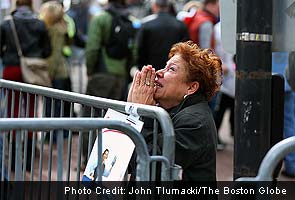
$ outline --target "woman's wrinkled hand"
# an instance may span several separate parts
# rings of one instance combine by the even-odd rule
[[[155,88],[154,86],[156,74],[155,69],[150,65],[146,66],[144,66],[141,71],[137,71],[134,78],[130,89],[128,94],[128,98],[127,100],[128,102],[139,103],[149,105],[155,105],[156,103],[153,97],[154,96]]]

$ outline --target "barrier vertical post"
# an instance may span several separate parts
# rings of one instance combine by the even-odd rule
[[[57,137],[57,181],[62,181],[63,179],[63,165],[64,161],[63,160],[63,134],[64,134],[63,130],[58,130]]]

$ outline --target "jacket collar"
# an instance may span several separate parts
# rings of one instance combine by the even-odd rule
[[[172,108],[167,110],[169,113],[171,118],[172,118],[181,110],[192,105],[197,104],[201,102],[207,102],[206,98],[205,97],[201,92],[196,92],[198,93],[195,93],[186,97],[180,104]]]
[[[210,15],[214,18],[217,19],[217,18],[213,13],[206,9],[203,9],[203,11],[209,15]]]
[[[34,14],[30,7],[26,6],[19,6],[12,14],[14,17],[24,19],[30,19],[38,17],[36,16],[38,15]]]
[[[156,14],[159,15],[171,15],[167,12],[169,11],[160,11]]]
[[[111,2],[106,8],[106,10],[109,10],[110,11],[115,15],[123,16],[128,17],[130,14],[128,10],[128,9],[125,8],[127,7],[119,3],[115,2]]]

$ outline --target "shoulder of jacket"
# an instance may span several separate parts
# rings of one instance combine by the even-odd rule
[[[180,24],[178,25],[186,28],[187,28],[186,23],[185,25],[184,21],[177,19],[176,18],[176,23]]]
[[[204,110],[206,109],[205,107],[206,103],[205,101],[203,102],[198,102],[200,103],[193,104],[182,109],[174,116],[176,116],[185,117],[183,116],[189,117],[193,115],[201,116],[205,114]]]
[[[105,10],[101,10],[100,12],[96,13],[93,17],[93,19],[97,19],[95,20],[100,19],[107,17],[111,17],[111,14]]]
[[[157,14],[154,14],[147,16],[142,19],[141,22],[142,24],[147,23],[151,21],[156,19],[158,15]]]
[[[93,23],[97,25],[103,25],[107,24],[111,22],[112,16],[107,12],[103,10],[104,11],[101,11],[95,15],[93,17],[91,21],[93,21],[90,23]]]
[[[174,128],[185,126],[194,127],[200,127],[204,123],[206,118],[204,114],[200,111],[195,112],[197,111],[192,112],[192,111],[188,109],[184,109],[180,111],[172,117],[172,120]]]

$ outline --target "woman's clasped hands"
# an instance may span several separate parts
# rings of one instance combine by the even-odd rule
[[[154,87],[156,75],[155,69],[150,65],[148,65],[143,67],[141,71],[137,71],[134,78],[130,89],[128,94],[128,98],[127,101],[130,102],[143,104],[150,105],[156,105],[156,101],[154,99],[155,87]]]

